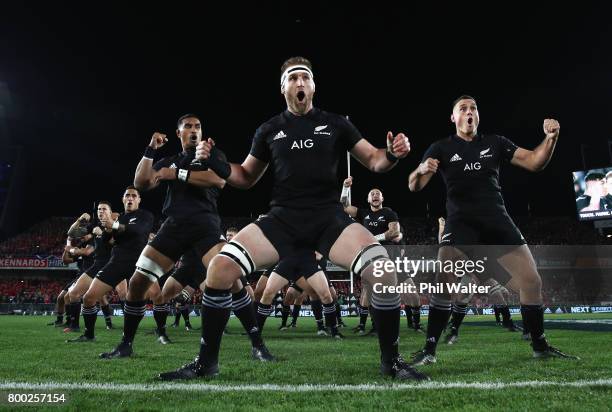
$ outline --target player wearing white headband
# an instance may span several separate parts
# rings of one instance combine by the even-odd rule
[[[298,64],[287,67],[284,71],[281,76],[281,93],[284,93],[285,89],[285,85],[290,75],[293,74],[303,73],[308,75],[314,86],[314,76],[311,69],[307,66],[302,64]]]
[[[274,184],[270,211],[240,231],[210,263],[203,296],[202,315],[203,324],[200,353],[195,361],[175,371],[161,374],[163,380],[185,379],[216,375],[218,371],[218,355],[224,328],[229,318],[231,307],[231,284],[241,276],[271,265],[301,248],[316,250],[336,264],[360,276],[364,285],[370,289],[372,313],[378,327],[382,374],[396,378],[421,380],[428,378],[406,363],[398,353],[400,318],[400,296],[384,287],[397,285],[395,270],[374,276],[374,266],[389,259],[387,252],[367,229],[353,221],[344,211],[339,199],[337,168],[347,150],[371,171],[381,173],[391,170],[411,150],[405,134],[386,133],[387,148],[378,149],[368,142],[345,117],[312,107],[315,90],[312,66],[304,57],[292,57],[281,66],[281,90],[288,108],[260,126],[255,133],[250,153],[242,164],[223,162],[215,153],[217,149],[210,139],[198,145],[196,156],[231,185],[243,189],[250,188],[260,179],[268,167],[274,169]],[[387,270],[390,265],[379,265]]]

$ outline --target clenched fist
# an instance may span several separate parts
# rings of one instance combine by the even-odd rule
[[[424,162],[420,164],[417,170],[419,175],[425,175],[430,173],[434,174],[438,171],[439,160],[431,158],[427,158]]]
[[[154,132],[152,136],[151,141],[149,145],[152,148],[156,150],[162,147],[168,140],[165,134],[157,132]]]
[[[558,121],[554,119],[545,119],[543,123],[543,129],[546,136],[548,138],[556,139],[559,135],[560,125]]]
[[[210,138],[205,139],[207,140],[203,140],[197,145],[196,150],[196,159],[201,160],[205,160],[209,158],[212,150],[212,148],[215,144],[214,140]]]
[[[343,185],[345,187],[351,187],[352,185],[352,181],[353,179],[351,175],[344,180]]]
[[[393,134],[390,130],[387,134],[387,149],[391,154],[397,158],[403,158],[407,156],[410,151],[410,145],[409,140],[402,132],[393,137]]]

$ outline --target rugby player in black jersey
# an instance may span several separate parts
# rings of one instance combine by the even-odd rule
[[[385,272],[378,278],[373,276],[373,262],[379,259],[388,259],[387,252],[364,227],[354,222],[342,209],[337,188],[337,167],[347,150],[372,172],[387,172],[409,153],[409,140],[401,133],[395,136],[388,131],[386,149],[378,149],[371,145],[345,117],[315,108],[312,103],[315,87],[311,63],[301,56],[287,59],[281,68],[280,90],[287,104],[287,109],[259,127],[254,136],[251,151],[242,164],[230,164],[217,158],[213,140],[209,139],[198,144],[197,159],[206,159],[210,168],[231,185],[245,190],[253,186],[270,166],[274,172],[274,185],[270,212],[242,229],[210,264],[203,297],[202,320],[202,337],[199,356],[192,362],[175,371],[161,374],[159,378],[168,380],[218,375],[218,356],[223,330],[230,316],[232,283],[242,275],[248,275],[258,268],[267,267],[296,251],[298,247],[317,250],[341,267],[350,269],[368,285],[381,284],[379,291],[390,291],[381,287],[396,285],[395,271]],[[425,378],[421,374],[404,362],[398,352],[398,343],[400,316],[398,295],[393,293],[373,293],[371,303],[379,330],[379,342],[382,354],[381,373],[401,379]]]
[[[86,228],[84,227],[90,219],[90,214],[84,213],[71,227],[68,232],[69,236],[62,258],[64,264],[76,263],[78,268],[78,273],[82,274],[85,269],[93,264],[93,257],[94,245],[90,237],[86,235]],[[81,301],[79,300],[74,303],[70,302],[69,293],[75,287],[80,275],[64,286],[64,300],[67,318],[67,324],[64,330],[65,333],[72,332],[80,332],[79,322],[81,309]]]
[[[217,200],[226,182],[204,165],[194,163],[195,147],[202,137],[202,127],[200,119],[195,114],[186,114],[178,119],[176,134],[181,143],[182,151],[176,155],[162,159],[153,164],[153,159],[158,149],[165,145],[168,140],[163,133],[154,133],[143,157],[137,167],[134,180],[135,186],[143,190],[152,190],[164,181],[167,185],[167,192],[162,213],[167,217],[154,238],[142,251],[136,263],[136,268],[129,282],[128,294],[124,310],[125,316],[123,338],[115,349],[100,356],[107,358],[129,357],[133,352],[132,345],[139,324],[145,313],[145,296],[150,286],[174,267],[176,261],[186,252],[195,248],[197,255],[201,257],[203,264],[206,268],[225,243],[217,210]],[[239,281],[230,297],[230,306],[241,321],[248,333],[252,343],[252,355],[254,359],[265,361],[272,359],[260,336],[257,326],[254,307],[250,298]],[[225,155],[217,150],[215,160],[224,161]]]
[[[343,183],[341,199],[345,212],[368,229],[382,245],[399,246],[403,236],[400,229],[399,216],[391,208],[383,206],[384,198],[381,190],[376,188],[371,189],[367,198],[369,208],[357,208],[349,203],[348,191],[354,180],[349,176]],[[416,318],[416,330],[420,330],[420,298],[417,292],[411,293],[406,292],[401,295],[402,302],[405,306],[406,314],[414,328]],[[369,309],[369,299],[367,289],[360,295],[360,323],[353,331],[364,335]],[[399,282],[411,286],[411,290],[417,290],[411,277],[398,273]],[[372,330],[368,334],[374,333],[375,323]]]
[[[163,301],[168,302],[174,300],[175,304],[176,316],[173,327],[178,327],[181,315],[185,322],[185,329],[188,331],[193,329],[189,320],[190,306],[191,298],[205,278],[206,270],[196,249],[192,249],[182,255],[167,279],[164,282],[162,291]]]
[[[93,281],[94,277],[109,260],[112,247],[112,229],[103,230],[92,221],[88,226],[88,236],[91,236],[94,243],[94,251],[93,249],[94,260],[92,265],[85,269],[73,287],[71,287],[68,294],[68,298],[71,305],[79,302]],[[97,207],[97,217],[99,221],[106,216],[110,219],[112,212],[111,204],[107,201],[99,201]],[[110,315],[111,311],[108,304],[104,304],[104,296],[101,303],[101,308],[105,318],[107,329],[111,329],[112,325]],[[68,342],[84,341],[88,338],[84,335],[73,339]],[[88,214],[84,214],[80,218],[85,218],[86,222],[90,220]],[[95,309],[97,314],[97,306]]]
[[[594,171],[589,173],[584,177],[585,187],[585,192],[576,199],[576,207],[579,212],[596,211],[606,209],[606,185],[605,187],[606,176],[600,172]]]
[[[315,251],[306,249],[300,249],[293,254],[282,259],[272,271],[258,306],[257,311],[258,324],[261,330],[267,318],[273,311],[272,302],[278,291],[291,281],[295,282],[297,286],[304,290],[312,289],[309,294],[311,299],[311,306],[321,305],[325,319],[325,323],[334,338],[343,339],[342,335],[338,331],[336,306],[331,294],[326,276],[322,268],[317,261]],[[318,328],[318,334],[327,335],[321,324]]]
[[[551,159],[559,134],[559,123],[553,119],[544,119],[543,126],[545,137],[542,143],[532,151],[520,148],[503,136],[478,133],[479,115],[475,99],[465,95],[460,97],[453,103],[451,120],[455,125],[456,133],[448,138],[433,143],[425,153],[421,164],[409,176],[409,187],[411,191],[419,191],[428,183],[434,174],[440,170],[447,187],[447,215],[445,229],[440,239],[439,260],[466,259],[462,245],[503,245],[494,257],[499,263],[518,283],[520,291],[521,311],[524,323],[531,333],[534,357],[570,357],[547,343],[544,333],[541,282],[533,257],[523,237],[506,211],[499,183],[499,169],[503,160],[533,172],[542,170]],[[436,362],[435,349],[450,314],[451,302],[449,293],[433,294],[431,298],[426,342],[423,350],[415,354],[413,364],[418,365]],[[442,283],[449,281],[449,274],[439,273],[438,280]]]
[[[84,296],[82,312],[85,325],[85,331],[83,337],[78,341],[90,341],[94,339],[94,330],[98,310],[95,304],[102,300],[103,296],[115,288],[119,284],[126,281],[132,271],[140,252],[145,245],[153,224],[153,215],[149,212],[139,208],[141,200],[138,190],[132,186],[127,186],[122,199],[124,206],[125,213],[121,215],[115,221],[110,213],[100,217],[100,227],[103,231],[110,230],[114,240],[110,260],[99,270]]]
[[[501,314],[503,318],[502,325],[510,331],[514,332],[519,330],[514,324],[512,320],[509,308],[506,302],[506,298],[509,293],[506,287],[502,286],[495,278],[491,277],[483,282],[484,285],[489,287],[487,295],[488,303],[494,306],[497,319],[497,313]],[[444,342],[451,345],[457,343],[459,335],[459,329],[468,311],[468,305],[475,293],[457,293],[452,296],[452,308],[450,321],[448,325],[450,329],[444,339]],[[464,275],[461,279],[460,285],[467,286],[471,284],[477,285],[481,282],[478,277],[470,275]],[[489,272],[494,272],[499,278],[499,272],[503,271],[496,262],[488,262],[487,268]],[[445,219],[441,217],[438,220],[439,227],[438,232],[438,240],[440,241],[444,233]]]

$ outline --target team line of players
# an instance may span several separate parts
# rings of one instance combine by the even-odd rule
[[[315,84],[311,62],[301,56],[288,59],[281,67],[280,89],[288,108],[262,125],[255,132],[250,153],[241,164],[230,163],[212,138],[203,139],[201,118],[189,113],[178,120],[176,133],[182,145],[181,153],[153,162],[158,150],[169,141],[165,134],[154,133],[136,170],[133,186],[127,188],[123,197],[125,212],[116,219],[98,208],[99,225],[96,237],[114,239],[109,261],[99,270],[84,293],[82,313],[90,339],[99,302],[105,294],[129,278],[124,309],[124,328],[121,342],[113,350],[100,355],[107,359],[131,356],[134,338],[152,288],[181,260],[181,265],[160,289],[161,303],[177,295],[188,280],[177,281],[177,272],[185,266],[198,275],[192,282],[202,281],[202,324],[199,354],[192,361],[174,371],[158,374],[163,381],[218,375],[218,359],[223,333],[232,310],[251,338],[253,359],[274,361],[260,332],[271,311],[270,289],[275,293],[291,280],[311,288],[320,299],[326,323],[334,337],[339,337],[335,302],[331,296],[329,284],[314,252],[362,279],[361,306],[368,307],[377,331],[382,374],[398,379],[426,380],[427,376],[415,367],[436,362],[436,346],[450,317],[453,298],[446,289],[431,295],[425,345],[408,363],[398,352],[401,296],[387,287],[413,280],[408,276],[402,279],[392,267],[374,277],[374,266],[391,258],[383,243],[400,242],[403,237],[396,214],[382,205],[382,192],[375,189],[368,194],[369,209],[358,209],[348,203],[347,194],[353,179],[346,179],[338,202],[337,172],[339,162],[347,151],[370,171],[384,174],[410,153],[409,139],[402,133],[387,132],[385,148],[375,148],[347,118],[313,107]],[[520,148],[503,136],[478,133],[479,113],[474,97],[460,96],[452,105],[451,119],[456,133],[429,146],[419,166],[409,176],[408,185],[411,191],[420,191],[439,171],[447,186],[447,216],[440,234],[438,260],[466,260],[478,245],[504,245],[493,258],[512,279],[507,283],[520,294],[522,320],[531,337],[534,357],[571,357],[548,344],[544,332],[540,276],[524,239],[506,211],[499,183],[499,167],[504,161],[531,171],[542,170],[551,159],[559,134],[559,123],[553,119],[543,120],[544,140],[533,150]],[[274,180],[269,212],[239,231],[228,243],[223,237],[216,202],[225,184],[245,190],[256,184],[268,167],[273,170]],[[168,187],[162,213],[166,218],[153,239],[146,243],[153,224],[152,214],[139,208],[141,190],[151,190],[163,183]],[[256,308],[241,279],[259,269],[274,267]],[[456,282],[454,273],[436,272],[437,283]],[[375,233],[366,228],[376,225],[381,216],[387,224],[384,232]],[[418,293],[404,298],[409,307],[419,307]],[[375,283],[388,288],[373,289]]]

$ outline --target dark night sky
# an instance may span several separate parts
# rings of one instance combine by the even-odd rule
[[[354,162],[354,204],[363,199],[372,184],[382,188],[388,205],[404,216],[424,216],[427,202],[436,215],[443,209],[443,186],[439,178],[422,193],[410,194],[405,181],[430,143],[455,131],[449,121],[450,102],[464,92],[478,97],[482,131],[505,135],[522,147],[533,148],[543,139],[542,120],[554,116],[561,122],[561,138],[552,162],[543,173],[532,174],[507,166],[502,173],[502,185],[511,214],[526,215],[528,202],[536,215],[575,215],[570,171],[582,169],[580,143],[591,144],[593,167],[607,161],[606,138],[611,137],[612,91],[612,26],[606,6],[583,2],[560,9],[529,5],[483,9],[468,2],[452,8],[443,6],[376,9],[317,5],[314,1],[292,6],[287,2],[270,4],[263,9],[226,4],[226,12],[185,7],[128,9],[110,6],[98,9],[37,7],[6,10],[0,18],[0,80],[11,92],[6,118],[10,143],[24,146],[28,165],[22,227],[49,215],[74,215],[91,208],[92,200],[106,198],[118,204],[123,187],[131,183],[136,165],[154,130],[174,136],[175,120],[186,111],[202,114],[205,135],[213,137],[232,161],[241,162],[248,152],[255,127],[285,108],[278,84],[280,64],[291,55],[304,55],[312,60],[317,86],[315,106],[347,115],[370,141],[381,148],[387,130],[403,131],[411,138],[412,154],[387,175],[373,175]],[[221,214],[234,216],[264,213],[269,199],[270,174],[247,193],[227,187],[220,201]],[[162,192],[145,194],[142,206],[156,213],[160,212]],[[172,138],[165,155],[179,150],[178,140]]]

